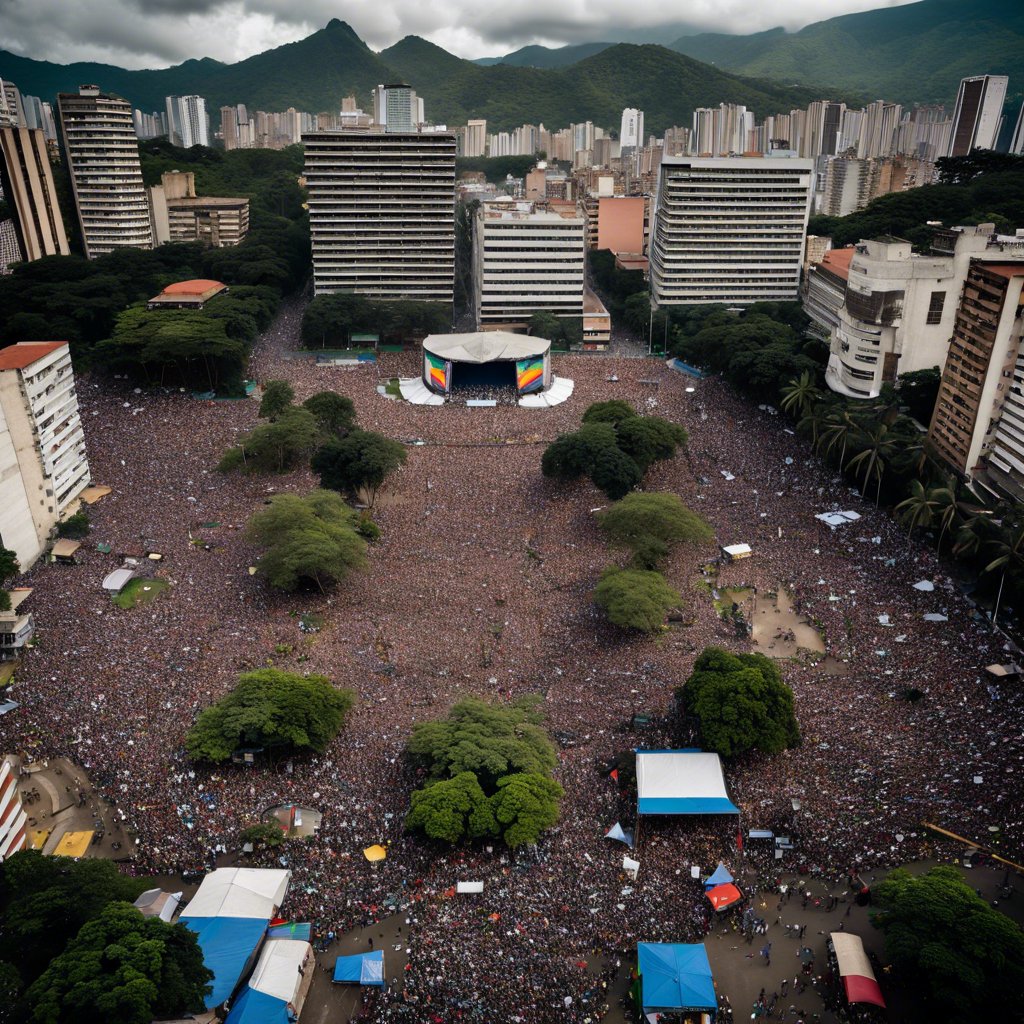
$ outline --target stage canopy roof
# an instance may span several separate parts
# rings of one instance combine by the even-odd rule
[[[832,932],[830,936],[836,955],[840,975],[842,979],[846,996],[849,1003],[869,1003],[885,1009],[886,1004],[863,946],[862,940],[859,936],[844,932]]]
[[[187,917],[182,914],[182,922],[197,934],[205,965],[214,975],[211,992],[206,1003],[208,1009],[218,1006],[230,997],[247,965],[263,938],[267,923],[265,919],[221,917]]]
[[[307,958],[312,956],[312,948],[309,943],[290,939],[267,940],[245,991],[237,1000],[227,1018],[226,1024],[286,1024],[288,1003],[297,1004],[303,976],[300,971]]]
[[[708,958],[703,944],[672,944],[638,943],[638,970],[641,977],[642,1005],[644,1013],[678,1010],[717,1010],[717,999]]]
[[[636,772],[638,795],[638,813],[675,815],[694,814],[739,814],[739,809],[728,799],[720,759],[717,754],[684,750],[636,750]]]
[[[546,355],[550,349],[551,342],[546,339],[515,334],[501,331],[442,335],[430,335],[423,342],[423,350],[440,358],[456,362],[483,363],[499,360],[518,360]]]
[[[291,871],[280,869],[220,868],[206,876],[183,914],[182,918],[206,918],[221,917],[262,919],[264,926],[271,920],[283,901],[288,888]]]
[[[352,983],[384,987],[384,966],[382,949],[370,952],[337,958],[333,979],[334,983]]]

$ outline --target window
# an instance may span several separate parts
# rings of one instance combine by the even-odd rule
[[[936,292],[932,292],[926,320],[926,324],[931,325],[938,325],[941,321],[946,294],[943,290]]]

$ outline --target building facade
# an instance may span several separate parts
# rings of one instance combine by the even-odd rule
[[[975,148],[994,149],[1001,125],[1009,77],[996,75],[984,75],[961,79],[954,114],[948,156],[965,156]]]
[[[656,306],[720,302],[744,305],[763,300],[792,300],[798,297],[813,176],[813,161],[784,157],[760,158],[698,158],[664,157],[661,163],[650,243],[651,300]]]
[[[90,476],[69,348],[65,342],[22,342],[0,350],[0,533],[0,543],[16,553],[23,572],[38,558],[56,525],[89,482]]]
[[[17,787],[17,776],[10,762],[5,758],[0,764],[0,862],[27,846],[27,817]]]
[[[86,256],[92,258],[122,247],[152,248],[153,241],[148,202],[143,180],[131,106],[124,100],[101,93],[97,86],[85,85],[75,94],[59,94],[58,101],[62,135]]]
[[[169,140],[173,145],[189,148],[196,145],[209,146],[209,124],[205,98],[195,95],[187,96],[170,96],[165,98],[166,116],[166,126]]]
[[[7,126],[0,128],[0,180],[4,196],[13,211],[21,258],[27,262],[49,255],[69,255],[68,241],[60,211],[44,132],[40,129]]]
[[[212,247],[229,247],[239,244],[247,234],[249,223],[249,199],[242,197],[196,197],[193,173],[173,171],[162,174],[161,185],[149,189],[155,243],[199,241]]]
[[[452,133],[345,132],[312,133],[303,137],[316,295],[345,290],[384,299],[415,299],[452,303],[454,283],[454,253],[455,139]]]

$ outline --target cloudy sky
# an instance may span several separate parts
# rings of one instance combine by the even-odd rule
[[[209,56],[229,63],[308,35],[336,17],[346,20],[371,47],[379,50],[410,34],[420,35],[465,58],[499,55],[532,42],[554,46],[591,40],[669,41],[687,31],[753,32],[777,26],[793,30],[825,17],[899,4],[907,0],[832,0],[827,5],[815,0],[685,0],[668,6],[663,0],[561,0],[527,0],[493,4],[484,0],[351,0],[343,4],[326,0],[9,0],[0,0],[0,47],[24,56],[58,62],[99,61],[131,68],[163,67],[193,57]]]

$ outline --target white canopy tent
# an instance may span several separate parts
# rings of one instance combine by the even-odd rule
[[[312,952],[312,947],[308,942],[290,939],[270,939],[265,944],[257,964],[248,982],[248,987],[281,1000],[286,1003],[294,1002],[302,981],[300,969]]]
[[[485,884],[481,881],[459,881],[456,886],[457,893],[464,894],[478,894],[483,892]]]
[[[729,799],[719,756],[713,753],[687,750],[636,750],[636,771],[639,814],[739,814],[739,810]]]
[[[546,339],[516,334],[503,331],[431,335],[424,340],[423,347],[425,351],[441,358],[455,362],[485,363],[498,360],[518,360],[546,355],[550,349],[551,342]]]
[[[222,917],[271,919],[283,902],[290,882],[291,871],[280,869],[219,868],[206,876],[181,917],[202,918]]]

